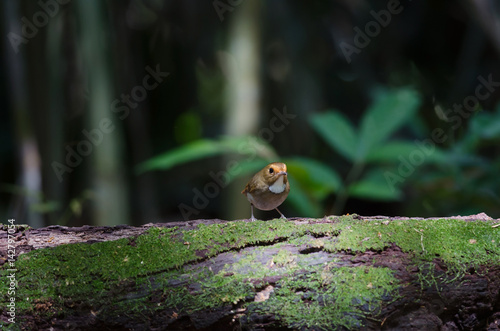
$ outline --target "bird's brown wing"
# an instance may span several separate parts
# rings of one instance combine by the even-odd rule
[[[260,187],[260,188],[265,187],[265,186],[262,179],[261,180],[257,174],[253,176],[247,184],[242,192],[241,191],[242,194],[251,193],[251,194],[257,191],[262,191],[262,189],[256,189]]]

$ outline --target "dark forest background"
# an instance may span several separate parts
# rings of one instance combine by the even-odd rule
[[[2,43],[0,55],[0,207],[1,223],[11,218],[34,227],[56,224],[76,226],[85,224],[108,225],[175,221],[200,218],[242,219],[250,216],[250,206],[240,192],[251,175],[269,161],[287,162],[292,193],[281,209],[286,216],[322,217],[327,214],[355,213],[365,215],[446,216],[483,212],[500,218],[499,174],[500,166],[500,4],[493,0],[314,1],[248,0],[183,1],[161,0],[98,1],[90,0],[3,0],[0,5]],[[267,219],[279,216],[274,212],[258,212],[255,216]]]

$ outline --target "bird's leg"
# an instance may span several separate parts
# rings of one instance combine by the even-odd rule
[[[251,221],[255,221],[257,219],[254,217],[253,210],[253,204],[251,204]]]
[[[288,219],[280,212],[278,208],[274,208],[280,213],[281,218],[286,219],[284,220]]]

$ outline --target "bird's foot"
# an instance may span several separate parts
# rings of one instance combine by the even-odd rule
[[[287,220],[287,218],[280,212],[278,208],[275,208],[278,212],[279,213],[281,218]]]

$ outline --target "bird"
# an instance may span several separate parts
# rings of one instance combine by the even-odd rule
[[[281,213],[277,207],[283,203],[289,194],[290,188],[287,176],[287,167],[285,163],[275,162],[267,165],[250,179],[246,186],[241,193],[246,196],[251,205],[251,220],[254,221],[256,220],[253,213],[253,207],[266,211],[275,209],[280,213],[281,218],[286,219],[286,217]]]

